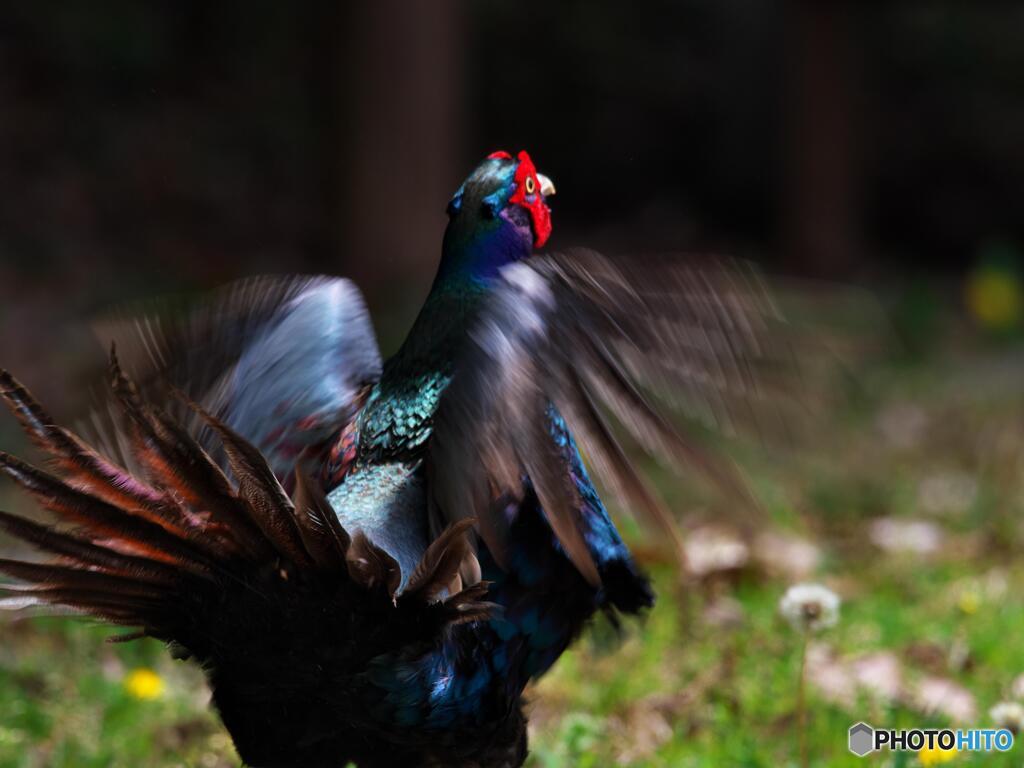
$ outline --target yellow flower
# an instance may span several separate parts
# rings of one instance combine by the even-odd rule
[[[963,591],[959,596],[958,605],[959,609],[966,615],[972,615],[977,613],[980,607],[981,597],[976,591],[968,589]]]
[[[957,749],[944,750],[937,747],[935,748],[924,748],[918,752],[918,760],[921,766],[925,767],[939,765],[953,761],[957,755]]]
[[[1013,271],[989,266],[980,268],[969,275],[966,287],[966,301],[969,312],[977,323],[984,328],[991,331],[1001,331],[1010,329],[1018,325],[1024,315],[1024,291],[1019,278]]]
[[[142,700],[152,700],[160,697],[163,693],[165,685],[163,679],[152,669],[140,668],[132,671],[124,680],[124,687],[128,694],[135,698]]]

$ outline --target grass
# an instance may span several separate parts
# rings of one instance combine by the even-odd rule
[[[796,705],[801,638],[778,616],[778,600],[797,579],[821,580],[844,598],[839,625],[815,637],[808,663],[808,752],[812,766],[920,765],[918,755],[888,754],[863,760],[846,751],[847,728],[858,720],[891,727],[955,725],[956,715],[942,712],[957,696],[941,696],[930,707],[920,701],[927,680],[949,681],[968,710],[963,726],[988,727],[990,706],[1012,696],[1013,681],[1024,671],[1017,640],[1024,637],[1024,518],[1021,513],[1024,438],[1011,350],[999,349],[878,371],[867,381],[865,398],[833,418],[828,439],[809,456],[740,454],[768,511],[756,530],[800,537],[815,547],[819,562],[803,575],[796,564],[755,555],[681,583],[676,570],[633,530],[639,556],[653,573],[661,600],[644,620],[626,622],[619,633],[601,620],[530,694],[532,766],[725,766],[774,768],[799,765]],[[0,768],[132,766],[234,766],[239,760],[211,711],[201,674],[172,660],[154,641],[106,645],[109,629],[68,619],[0,619]],[[728,503],[694,495],[658,477],[688,529],[712,527],[758,553],[756,542],[730,521]],[[869,533],[877,520],[923,520],[939,541],[905,541],[919,552],[882,548]],[[138,668],[154,669],[165,682],[159,697],[138,699],[125,687],[126,676]],[[957,755],[949,765],[1008,766],[1021,763],[1019,745],[1005,755]],[[848,683],[851,670],[882,658],[887,664],[875,685]]]
[[[0,767],[11,768],[138,766],[201,766],[211,768],[237,765],[231,742],[207,707],[208,696],[200,671],[171,661],[162,645],[152,641],[114,645],[104,642],[112,634],[109,628],[71,619],[41,618],[3,625],[3,642],[0,648]],[[164,680],[164,692],[155,699],[139,699],[124,684],[132,671],[138,669],[155,669]]]

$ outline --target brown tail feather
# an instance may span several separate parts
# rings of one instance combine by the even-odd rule
[[[239,485],[239,494],[249,502],[245,507],[250,513],[253,521],[278,551],[300,565],[309,567],[312,561],[302,542],[302,538],[297,526],[292,503],[264,458],[254,446],[246,441],[220,420],[207,412],[199,405],[189,400],[189,404],[200,416],[221,440],[230,467]]]
[[[138,509],[140,513],[151,511],[162,516],[166,513],[166,500],[159,491],[141,482],[94,451],[70,431],[56,425],[52,418],[32,396],[22,384],[6,371],[0,370],[0,395],[18,419],[25,432],[36,445],[47,453],[55,467],[67,476],[67,481],[111,503]]]
[[[102,569],[106,573],[132,577],[145,582],[168,584],[176,580],[179,572],[176,568],[151,559],[124,554],[40,524],[0,511],[0,528],[12,536],[35,546],[42,550],[61,556],[82,567]]]
[[[234,539],[243,546],[247,554],[254,557],[266,554],[266,541],[253,526],[245,510],[245,505],[240,503],[228,479],[213,460],[184,429],[167,417],[155,411],[142,401],[134,384],[121,370],[115,355],[112,351],[110,367],[111,386],[125,415],[135,455],[154,483],[180,497],[188,505],[208,512],[212,518],[232,530]]]
[[[136,579],[82,569],[78,567],[47,564],[30,563],[0,558],[0,571],[19,580],[41,585],[44,592],[46,588],[61,589],[88,589],[108,596],[121,595],[128,597],[162,599],[169,595],[166,590],[155,584],[140,582]]]
[[[69,486],[59,479],[0,451],[0,470],[33,495],[43,506],[66,520],[82,525],[95,536],[110,538],[150,557],[183,566],[195,571],[202,571],[209,563],[208,552],[204,552],[197,543],[198,539],[184,539],[169,532],[161,526]]]
[[[319,568],[324,571],[336,570],[343,564],[351,541],[328,502],[322,488],[297,467],[295,474],[295,490],[293,500],[297,527],[306,550]]]

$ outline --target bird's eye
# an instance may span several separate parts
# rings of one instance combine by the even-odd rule
[[[527,194],[534,194],[536,187],[536,182],[533,176],[528,176],[525,181],[525,190]]]

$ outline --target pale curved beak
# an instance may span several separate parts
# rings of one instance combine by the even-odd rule
[[[543,174],[537,173],[537,177],[540,187],[540,191],[543,196],[547,197],[555,194],[556,190],[555,186],[551,179]]]

